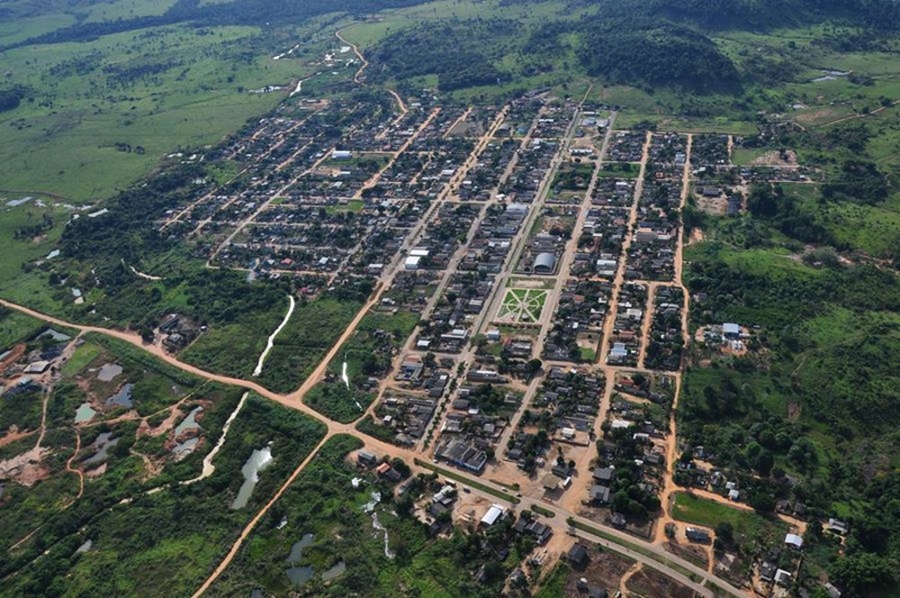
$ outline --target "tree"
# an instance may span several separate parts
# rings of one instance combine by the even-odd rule
[[[723,521],[716,526],[715,531],[716,539],[721,541],[725,546],[730,545],[733,541],[733,525],[727,521]]]
[[[835,561],[830,570],[832,578],[851,595],[862,596],[885,590],[897,581],[896,565],[884,557],[871,553],[854,554]]]

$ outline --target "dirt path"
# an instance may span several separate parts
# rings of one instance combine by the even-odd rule
[[[682,388],[682,375],[680,371],[675,377],[675,392],[671,409],[666,449],[666,469],[663,478],[663,487],[659,495],[662,512],[656,523],[656,533],[654,543],[661,544],[668,541],[665,535],[665,528],[668,523],[676,523],[671,516],[670,497],[679,488],[674,482],[675,463],[678,457],[677,450],[678,443],[677,430],[677,410]],[[690,295],[683,283],[683,262],[684,232],[682,223],[682,230],[677,239],[674,263],[674,281],[682,290],[684,298],[684,306],[681,319],[682,336],[685,348],[690,344],[689,329]],[[679,210],[683,211],[690,190],[691,158],[693,136],[689,134],[685,154],[685,162],[682,180],[682,189]]]
[[[625,574],[620,580],[619,591],[622,598],[630,598],[631,594],[627,587],[627,582],[637,573],[642,570],[643,566],[642,562],[636,562]]]
[[[289,321],[294,311],[296,303],[292,293],[288,295],[289,303],[289,308],[283,320],[271,335],[267,338],[267,345],[259,357],[257,365],[252,374],[253,378],[259,376],[262,372],[263,366],[266,358],[273,347],[275,338]]]
[[[841,123],[864,118],[876,115],[888,108],[893,107],[900,104],[900,100],[896,100],[885,106],[882,106],[866,113],[861,113],[837,119],[823,123],[813,125],[809,125],[809,128],[817,128],[826,127]]]
[[[234,420],[243,407],[250,392],[245,392],[242,396],[238,404],[223,426],[220,437],[213,449],[204,457],[202,464],[202,470],[200,475],[195,478],[181,482],[182,485],[190,485],[202,480],[212,475],[215,471],[215,467],[212,462],[224,443],[231,425]]]
[[[329,431],[293,472],[285,482],[244,528],[238,538],[234,543],[229,551],[213,572],[193,595],[193,598],[197,598],[207,591],[210,587],[227,568],[237,554],[243,544],[269,510],[281,497],[312,459],[316,456],[323,445],[332,437],[333,433]]]
[[[72,466],[80,451],[81,445],[81,437],[80,432],[76,427],[75,431],[76,435],[76,443],[75,450],[66,463],[66,470],[77,475],[79,479],[79,491],[77,495],[66,507],[70,506],[80,499],[84,491],[84,475],[81,469]]]
[[[623,241],[615,276],[613,280],[613,293],[608,305],[607,311],[608,315],[604,323],[602,335],[602,344],[598,353],[598,359],[596,363],[602,368],[605,366],[609,351],[609,340],[612,336],[618,309],[619,295],[624,282],[628,252],[631,246],[638,217],[638,209],[643,189],[653,133],[647,132],[643,148],[639,172],[634,192],[626,230],[626,235]]]
[[[650,283],[648,286],[647,299],[643,316],[640,335],[641,342],[637,365],[639,369],[644,369],[647,349],[650,342],[650,332],[654,314],[654,303],[657,290],[660,285],[659,283]]]

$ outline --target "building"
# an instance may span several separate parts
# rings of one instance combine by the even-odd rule
[[[366,450],[359,450],[357,453],[357,458],[358,464],[363,465],[367,467],[372,467],[377,463],[377,459],[376,455]]]
[[[825,526],[826,531],[843,536],[848,533],[849,529],[847,522],[839,520],[833,518],[829,518],[826,528]]]
[[[610,503],[610,487],[599,485],[593,485],[589,492],[589,498],[591,502],[600,505],[604,505]]]
[[[556,256],[553,254],[548,252],[544,252],[537,255],[535,259],[533,269],[535,273],[542,274],[549,274],[554,272],[556,267]]]
[[[419,265],[421,260],[421,256],[414,256],[410,255],[412,256],[407,257],[404,263],[405,270],[409,271],[413,271],[419,268]]]
[[[341,160],[350,159],[352,156],[352,152],[345,150],[333,150],[331,156],[332,160]]]
[[[792,577],[791,573],[787,571],[782,569],[778,569],[775,574],[774,579],[775,583],[782,586],[789,586],[791,583]]]
[[[493,503],[480,521],[481,525],[488,526],[493,525],[504,517],[506,513],[506,509],[501,506]]]
[[[729,340],[736,340],[740,338],[740,325],[733,323],[724,323],[722,328],[723,330],[723,337]]]
[[[792,533],[788,533],[785,538],[784,543],[790,547],[800,551],[803,545],[803,539],[798,535]]]
[[[587,548],[580,543],[576,542],[568,552],[566,558],[569,563],[574,566],[584,566],[588,560],[588,555]]]
[[[707,544],[711,541],[711,537],[707,531],[703,529],[691,527],[687,527],[685,531],[685,535],[688,540],[692,542]]]
[[[31,363],[24,369],[24,373],[29,374],[41,374],[45,372],[50,366],[50,362],[46,361],[36,361]]]
[[[592,476],[594,480],[602,484],[609,484],[614,478],[614,467],[606,467],[604,468],[595,468],[592,473]]]
[[[557,476],[551,473],[549,473],[542,477],[542,485],[546,490],[551,491],[557,490],[559,486],[560,480]]]

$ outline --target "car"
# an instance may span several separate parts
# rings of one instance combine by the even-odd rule
[[[523,496],[522,493],[516,493],[515,497],[520,498]]]
[[[469,487],[464,487],[466,486],[462,487],[463,492],[468,493],[472,492],[471,491]]]

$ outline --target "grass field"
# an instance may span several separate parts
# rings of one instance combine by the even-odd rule
[[[306,74],[306,67],[296,60],[272,61],[270,48],[275,41],[261,37],[257,29],[248,27],[219,27],[207,30],[184,26],[170,26],[104,36],[88,42],[51,44],[13,49],[4,53],[4,64],[11,74],[7,83],[35,88],[38,101],[24,103],[17,109],[0,115],[0,177],[4,189],[33,193],[43,191],[80,203],[100,200],[150,172],[164,153],[211,144],[243,125],[249,118],[271,110],[284,97],[280,94],[252,94],[248,92],[268,84],[285,86]],[[104,9],[145,14],[163,10],[166,4],[134,0],[94,6],[98,18],[117,18],[112,14],[100,16]],[[142,150],[125,152],[115,148],[122,142]]]
[[[704,526],[714,529],[718,524],[726,522],[732,524],[735,535],[742,544],[749,543],[748,549],[753,550],[753,547],[776,546],[781,542],[788,528],[787,524],[775,518],[766,518],[752,511],[738,509],[713,501],[696,497],[688,493],[675,493],[672,516],[677,520]]]
[[[4,308],[0,308],[0,354],[14,344],[33,334],[45,326],[43,323],[26,315],[10,310]]]

